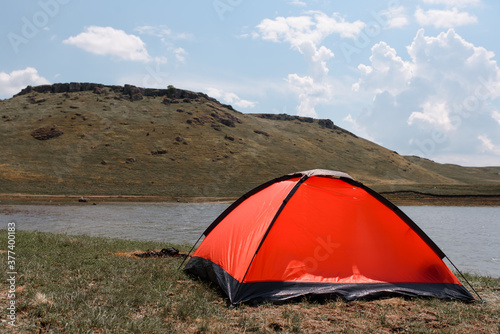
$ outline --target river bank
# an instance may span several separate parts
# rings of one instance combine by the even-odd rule
[[[265,304],[258,306],[244,305],[229,309],[226,296],[212,286],[189,277],[178,269],[181,260],[177,258],[138,258],[121,256],[116,253],[136,252],[172,246],[186,252],[192,245],[179,245],[145,241],[134,241],[34,232],[16,231],[16,264],[18,273],[15,287],[16,303],[16,332],[63,333],[86,332],[109,333],[113,332],[184,333],[298,332],[311,333],[335,331],[341,333],[439,332],[482,333],[497,333],[500,308],[500,279],[465,274],[486,303],[468,303],[430,299],[389,298],[370,301],[346,302],[342,300],[315,301],[304,299],[281,305]],[[0,329],[9,329],[5,311],[10,298],[2,291],[0,302],[2,311]],[[0,232],[0,240],[7,240],[7,230]],[[6,272],[1,272],[0,279],[5,280]],[[6,258],[5,249],[1,256]]]
[[[226,203],[233,202],[237,198],[229,197],[202,197],[156,196],[134,195],[45,195],[33,194],[11,193],[0,194],[0,205],[31,204],[66,204],[85,203],[89,204],[108,203],[173,203],[219,203],[217,202]]]
[[[130,202],[147,203],[175,202],[182,203],[230,203],[236,200],[236,197],[190,197],[168,196],[123,195],[47,195],[15,193],[0,193],[0,205],[27,204],[66,204],[83,203],[92,204],[117,202],[118,203]],[[407,206],[500,206],[500,195],[439,195],[423,193],[411,191],[398,191],[394,192],[379,192],[385,197],[396,205]]]

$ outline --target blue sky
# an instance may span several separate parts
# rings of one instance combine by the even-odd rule
[[[132,84],[143,87],[175,87],[204,92],[242,112],[255,113],[283,113],[331,119],[335,124],[402,154],[413,154],[440,162],[473,166],[500,165],[500,69],[497,64],[500,46],[497,34],[500,29],[500,2],[491,0],[454,0],[318,1],[288,0],[277,1],[221,0],[172,2],[166,1],[23,0],[10,2],[0,14],[1,29],[0,50],[0,98],[9,98],[26,86],[60,82],[94,82],[108,84]]]

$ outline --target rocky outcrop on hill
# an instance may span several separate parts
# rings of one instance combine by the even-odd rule
[[[301,122],[310,123],[314,123],[315,119],[310,117],[306,117],[293,115],[283,114],[255,114],[255,116],[266,119],[275,120],[288,121],[292,121],[297,120]],[[331,129],[335,129],[335,126],[333,122],[329,119],[318,119],[318,123],[321,127]]]
[[[54,125],[54,126],[46,128],[42,127],[42,128],[35,129],[31,134],[32,137],[39,140],[46,140],[57,137],[63,134],[61,130],[57,128],[57,125]]]
[[[142,100],[144,96],[149,96],[153,97],[157,96],[166,98],[168,101],[177,100],[193,100],[202,98],[209,101],[220,103],[215,99],[203,93],[180,89],[170,86],[165,89],[145,88],[137,87],[133,85],[125,84],[124,86],[114,85],[107,85],[95,83],[84,83],[73,82],[69,83],[56,83],[51,85],[29,86],[23,89],[17,94],[14,96],[19,96],[32,93],[32,92],[43,93],[69,93],[76,92],[91,91],[96,94],[100,94],[104,93],[105,89],[109,89],[116,93],[120,93],[135,101]],[[235,110],[229,105],[221,105],[231,110]]]
[[[309,123],[313,123],[314,119],[310,117],[306,117],[293,115],[283,114],[255,114],[255,116],[266,119],[275,120],[290,121],[297,120],[303,122]]]

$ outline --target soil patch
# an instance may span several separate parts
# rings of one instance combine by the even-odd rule
[[[188,256],[188,254],[184,252],[180,252],[177,248],[169,247],[159,250],[147,250],[145,251],[139,250],[128,252],[117,252],[113,254],[126,257],[141,258],[160,258],[177,257],[184,258]]]

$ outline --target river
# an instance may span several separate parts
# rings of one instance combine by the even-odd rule
[[[181,244],[193,244],[205,229],[228,205],[219,203],[119,203],[121,204],[77,205],[0,205],[0,220],[2,228],[6,228],[8,222],[15,222],[18,229],[77,235],[85,235],[140,240],[147,240]],[[401,209],[421,227],[424,231],[444,252],[460,270],[496,277],[500,277],[500,207],[454,207],[432,206],[402,206]]]

